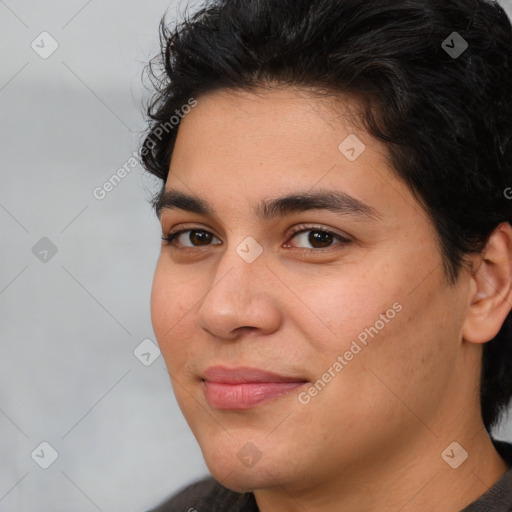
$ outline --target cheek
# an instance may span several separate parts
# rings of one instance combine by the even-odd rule
[[[159,262],[155,271],[151,293],[151,319],[154,332],[167,368],[172,378],[178,378],[181,383],[183,379],[195,378],[197,371],[196,362],[202,360],[201,354],[204,348],[201,344],[197,343],[197,328],[194,323],[200,301],[207,291],[204,279],[196,273],[195,276],[179,270],[166,264],[165,260]],[[173,384],[176,396],[179,402],[182,388]]]
[[[371,402],[377,395],[381,404],[395,400],[392,390],[404,400],[417,403],[419,407],[433,402],[449,382],[457,353],[457,342],[461,320],[452,313],[457,310],[457,295],[445,283],[441,268],[418,286],[414,284],[421,279],[403,262],[386,271],[358,272],[355,266],[345,271],[339,269],[331,275],[306,279],[296,289],[298,296],[305,298],[315,317],[302,305],[300,310],[288,309],[288,315],[294,318],[301,331],[307,333],[308,349],[306,360],[314,361],[314,372],[319,379],[329,371],[346,377],[334,379],[332,390],[343,388],[348,396],[359,396],[362,403]],[[343,362],[332,370],[339,356],[343,356]]]
[[[366,393],[360,394],[361,400],[374,401],[375,410],[381,410],[382,414],[402,416],[414,424],[416,416],[411,415],[411,411],[420,418],[426,420],[434,414],[450,386],[458,354],[458,335],[460,330],[459,319],[454,316],[456,298],[443,283],[441,275],[434,275],[430,281],[426,281],[412,293],[408,291],[397,295],[402,310],[373,337],[369,337],[359,360],[360,366],[354,365],[352,375],[358,382],[354,384],[356,391],[366,389]]]
[[[285,315],[289,317],[307,337],[307,341],[321,355],[326,354],[337,355],[349,349],[351,342],[358,339],[363,342],[371,338],[369,332],[385,332],[400,314],[400,305],[392,306],[400,301],[401,293],[400,283],[381,283],[375,274],[358,268],[354,266],[335,267],[331,271],[309,276],[302,275],[300,280],[294,279],[293,293],[290,297]]]
[[[151,318],[153,329],[159,343],[161,343],[163,339],[163,334],[172,324],[173,306],[169,299],[170,295],[167,290],[173,287],[171,283],[166,282],[161,262],[159,260],[153,279],[150,302],[151,310]]]
[[[167,356],[170,349],[173,339],[179,339],[183,334],[179,331],[182,331],[187,319],[187,313],[191,313],[191,306],[187,305],[192,302],[192,297],[189,297],[190,293],[190,289],[175,273],[168,270],[165,265],[159,262],[154,275],[151,293],[151,318],[153,329],[162,352],[167,363]]]

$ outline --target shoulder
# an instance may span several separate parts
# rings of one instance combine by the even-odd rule
[[[496,512],[510,512],[512,509],[512,444],[502,441],[491,439],[496,449],[510,469],[490,488],[479,498],[461,511],[464,512],[485,512],[489,511]]]
[[[148,512],[201,512],[205,510],[212,512],[258,512],[252,493],[237,493],[228,489],[223,486],[212,477],[207,477],[184,488],[169,499]]]

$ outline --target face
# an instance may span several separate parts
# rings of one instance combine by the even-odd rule
[[[447,283],[433,225],[405,185],[390,170],[384,147],[350,122],[356,104],[353,100],[319,98],[285,88],[256,93],[224,91],[203,96],[181,123],[160,208],[162,235],[173,241],[164,241],[154,279],[151,302],[153,326],[182,411],[199,444],[210,471],[224,485],[239,491],[271,488],[279,484],[291,488],[321,487],[342,478],[370,475],[377,462],[396,460],[404,455],[402,447],[436,443],[432,430],[440,432],[459,390],[462,376],[461,333],[467,296],[467,282]]]

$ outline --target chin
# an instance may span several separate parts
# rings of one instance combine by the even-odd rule
[[[211,465],[207,463],[210,472],[215,479],[225,487],[235,492],[241,493],[252,492],[257,489],[267,488],[278,485],[278,481],[269,474],[263,467],[258,468],[244,468],[236,467],[220,468],[215,463]]]
[[[272,487],[279,484],[279,479],[276,474],[281,470],[277,466],[274,458],[266,458],[261,452],[257,452],[255,447],[248,443],[241,449],[233,449],[234,442],[230,447],[223,446],[219,444],[213,447],[208,447],[202,450],[203,456],[206,464],[210,472],[215,479],[224,486],[233,491],[242,493],[254,491],[256,489]]]

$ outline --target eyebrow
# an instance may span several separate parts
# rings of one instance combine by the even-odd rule
[[[280,197],[261,201],[254,212],[257,217],[263,220],[267,220],[312,210],[323,209],[344,215],[349,215],[374,220],[381,218],[377,210],[344,192],[328,190],[313,193],[309,192],[296,192]],[[163,211],[176,209],[211,217],[217,217],[215,209],[204,199],[199,196],[192,195],[176,190],[162,190],[152,204],[159,219]]]

